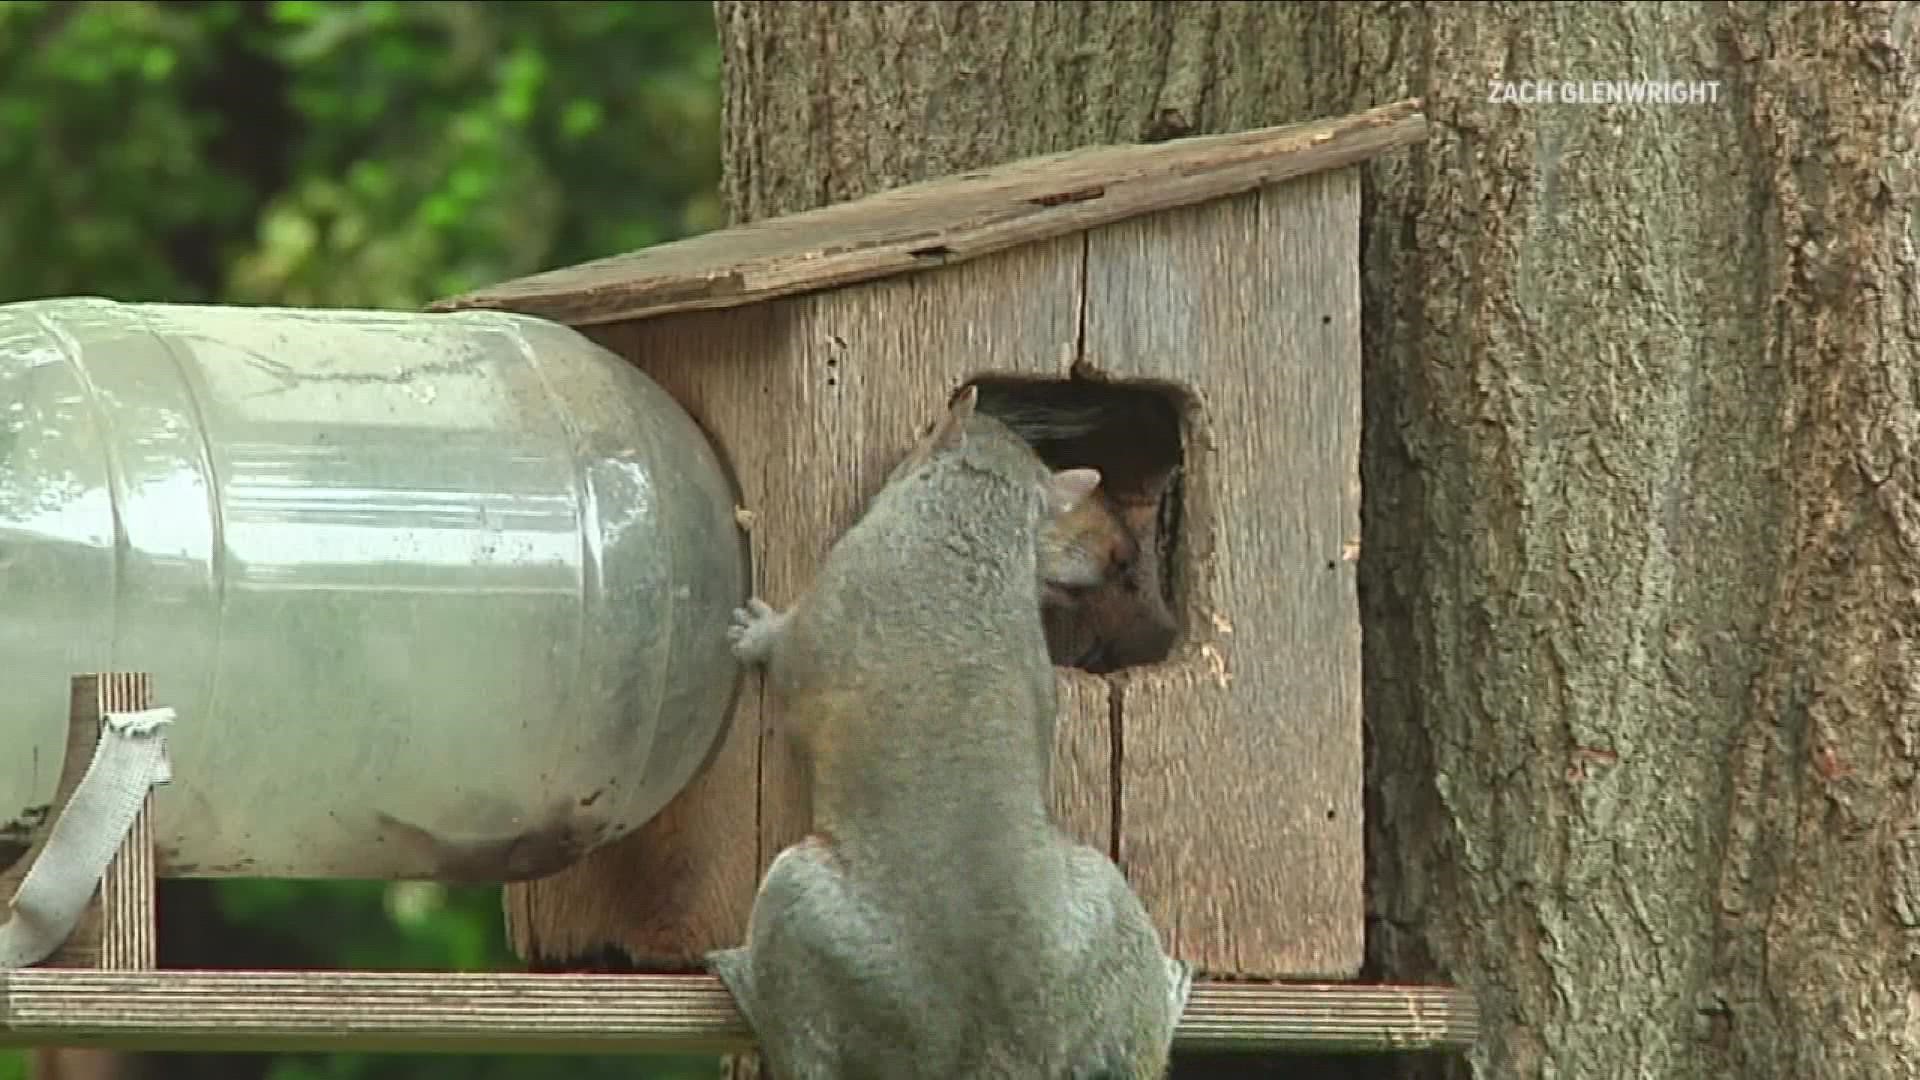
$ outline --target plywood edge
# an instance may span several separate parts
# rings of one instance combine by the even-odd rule
[[[1291,178],[1346,166],[1425,139],[1426,122],[1419,99],[1409,99],[1341,118],[1151,144],[1095,147],[1023,160],[968,174],[918,183],[810,211],[764,220],[520,279],[435,302],[430,310],[491,309],[536,315],[577,326],[650,317],[676,311],[737,306],[777,297],[937,267],[1132,217],[1235,194]]]
[[[93,902],[100,914],[97,967],[112,970],[147,970],[157,966],[156,888],[153,843],[153,793],[151,788],[99,885]],[[136,712],[152,707],[152,677],[146,673],[110,673],[92,677],[97,688],[97,705],[88,725],[97,732],[103,728],[102,720],[109,713]]]
[[[337,972],[123,972],[29,969],[0,973],[0,1047],[80,1043],[101,1048],[230,1051],[401,1051],[584,1053],[734,1051],[752,1048],[752,1036],[723,986],[712,976]],[[1452,987],[1215,983],[1195,983],[1174,1044],[1184,1050],[1343,1052],[1461,1050],[1478,1039],[1480,1020],[1472,995]]]

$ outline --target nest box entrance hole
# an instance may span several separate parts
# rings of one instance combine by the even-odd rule
[[[1042,558],[1069,558],[1100,568],[1100,584],[1054,591],[1042,611],[1054,663],[1099,674],[1166,660],[1180,633],[1176,604],[1184,400],[1178,389],[1161,385],[1076,379],[1045,381],[984,376],[971,382],[979,391],[979,411],[1002,420],[1024,437],[1051,468],[1098,468],[1103,480],[1096,494],[1043,539]]]

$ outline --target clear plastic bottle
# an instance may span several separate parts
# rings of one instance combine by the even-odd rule
[[[730,483],[705,436],[668,394],[627,363],[566,327],[535,318],[484,312],[437,314],[138,305],[82,298],[0,305],[0,866],[17,857],[53,798],[66,737],[68,677],[85,671],[149,671],[158,703],[178,710],[170,738],[175,779],[155,795],[159,871],[170,876],[354,877],[507,880],[543,875],[643,823],[688,782],[719,741],[740,675],[724,641],[728,613],[745,595],[748,571]]]

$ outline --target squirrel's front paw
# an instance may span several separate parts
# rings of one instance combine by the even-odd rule
[[[727,633],[735,658],[745,664],[765,664],[771,656],[775,644],[785,625],[787,616],[755,596],[749,599],[746,606],[735,610]]]

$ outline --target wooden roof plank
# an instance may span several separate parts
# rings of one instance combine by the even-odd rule
[[[1319,171],[1351,165],[1425,137],[1426,121],[1415,98],[1342,118],[1151,144],[1086,148],[919,183],[805,212],[768,219],[511,281],[434,303],[431,310],[492,309],[532,314],[577,326],[644,318],[676,311],[729,307],[940,266],[1132,217],[1228,196]]]

